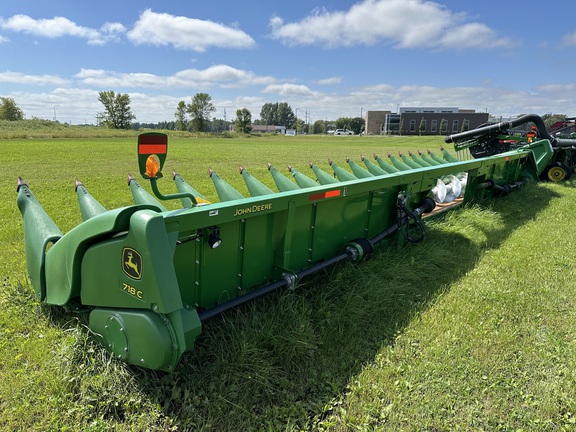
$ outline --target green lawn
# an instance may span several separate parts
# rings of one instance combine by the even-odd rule
[[[126,173],[137,174],[134,136],[101,138],[1,139],[3,172],[0,189],[2,226],[0,313],[0,430],[121,430],[335,430],[431,430],[574,430],[576,421],[576,325],[575,298],[576,241],[573,217],[576,192],[573,182],[533,184],[500,200],[453,211],[442,220],[428,223],[425,243],[383,251],[358,266],[344,265],[320,275],[292,291],[273,294],[206,324],[194,352],[186,354],[173,375],[131,367],[112,359],[89,337],[83,316],[63,309],[38,304],[26,276],[21,218],[16,205],[16,177],[20,174],[64,233],[81,221],[72,183],[77,176],[107,209],[132,204]],[[246,196],[247,192],[237,169],[240,164],[275,190],[266,163],[285,171],[288,164],[307,174],[310,160],[329,172],[328,158],[345,167],[346,155],[359,162],[361,155],[441,147],[442,138],[322,137],[232,137],[228,138],[178,137],[171,139],[165,173],[173,168],[210,200],[217,200],[208,172],[209,166]],[[169,176],[158,183],[164,192],[175,191]]]

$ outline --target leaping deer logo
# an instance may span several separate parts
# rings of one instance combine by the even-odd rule
[[[123,265],[123,271],[130,277],[134,279],[141,279],[142,265],[142,259],[140,254],[136,250],[129,248],[124,248],[122,257]]]

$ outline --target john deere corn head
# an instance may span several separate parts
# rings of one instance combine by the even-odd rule
[[[270,189],[244,169],[239,169],[251,196],[245,198],[214,172],[209,172],[221,202],[211,203],[175,172],[172,177],[179,192],[165,195],[158,188],[168,148],[167,135],[157,133],[141,134],[138,139],[137,153],[141,175],[149,181],[154,195],[150,194],[130,175],[127,180],[136,204],[108,211],[93,198],[83,184],[76,180],[76,190],[83,222],[63,235],[42,208],[26,183],[19,177],[17,202],[23,217],[28,272],[38,300],[54,305],[83,307],[89,314],[89,327],[106,348],[117,358],[142,367],[167,371],[174,370],[183,353],[192,349],[205,321],[274,290],[295,287],[302,279],[341,261],[359,262],[382,245],[396,241],[417,243],[423,240],[425,218],[443,208],[496,195],[504,195],[530,181],[535,181],[555,164],[558,151],[569,152],[576,140],[558,140],[548,135],[539,116],[529,115],[510,123],[489,126],[445,138],[461,149],[483,144],[496,133],[526,122],[536,123],[539,137],[503,152],[495,151],[489,156],[459,160],[442,149],[437,156],[434,152],[362,159],[362,164],[347,160],[349,170],[330,162],[330,173],[311,163],[311,178],[292,168],[286,177],[269,164],[269,170],[279,191]],[[182,209],[166,210],[161,201],[181,199]]]

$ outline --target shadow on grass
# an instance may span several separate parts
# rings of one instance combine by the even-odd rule
[[[146,392],[181,429],[234,430],[267,429],[311,429],[314,422],[330,412],[346,390],[347,385],[384,346],[393,345],[396,337],[419,311],[428,307],[436,296],[473,268],[487,249],[496,248],[516,229],[535,217],[557,194],[545,187],[530,184],[525,190],[483,207],[457,210],[442,221],[429,223],[425,242],[418,246],[394,247],[380,251],[371,259],[357,266],[344,264],[290,291],[271,295],[252,304],[227,314],[206,325],[194,351],[185,355],[175,373],[168,375],[142,370],[135,371],[137,380]]]
[[[396,338],[418,313],[431,305],[436,297],[475,266],[486,250],[499,247],[514,230],[536,217],[558,194],[543,185],[530,185],[522,191],[484,206],[461,209],[428,224],[426,240],[421,245],[385,248],[360,265],[346,264],[329,270],[291,291],[273,294],[207,323],[194,351],[186,354],[172,375],[130,367],[133,381],[151,404],[161,407],[162,413],[181,430],[270,430],[313,429],[313,423],[331,412],[346,393],[346,388],[383,347],[393,345]],[[56,313],[52,320],[56,325],[59,320]]]

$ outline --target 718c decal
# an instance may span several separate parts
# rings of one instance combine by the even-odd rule
[[[139,299],[143,299],[143,291],[139,290],[128,284],[124,283],[122,283],[122,290],[135,297]]]

